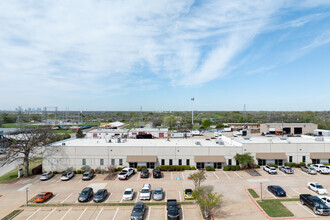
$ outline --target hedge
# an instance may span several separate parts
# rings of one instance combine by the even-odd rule
[[[266,165],[273,167],[278,168],[278,165],[274,164],[270,164],[272,163]]]
[[[208,166],[207,168],[206,166],[206,171],[215,171],[215,168],[213,167]]]
[[[240,165],[228,165],[224,167],[223,170],[226,171],[233,171],[240,170]]]
[[[191,169],[190,165],[161,165],[160,167],[162,171],[176,171],[191,170]]]

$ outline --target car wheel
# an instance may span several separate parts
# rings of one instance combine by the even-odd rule
[[[304,205],[305,204],[303,200],[302,199],[300,200],[302,205]]]
[[[315,208],[314,206],[313,211],[316,215],[317,213],[316,206]]]

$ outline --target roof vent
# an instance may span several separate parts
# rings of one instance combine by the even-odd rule
[[[211,139],[211,137],[207,137],[204,139],[210,141]]]
[[[220,140],[218,140],[217,139],[216,144],[220,145],[224,145],[224,142]]]
[[[196,141],[195,144],[200,146],[201,144],[201,142],[200,141]]]
[[[324,138],[322,137],[317,137],[316,136],[315,141],[324,141]]]
[[[280,140],[287,140],[289,138],[287,137],[280,137]]]
[[[67,145],[65,144],[67,143],[62,143],[63,146]]]
[[[246,140],[250,140],[250,137],[246,136],[244,136],[243,139]]]

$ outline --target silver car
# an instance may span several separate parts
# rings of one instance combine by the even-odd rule
[[[40,178],[41,181],[43,181],[51,179],[54,175],[53,173],[49,172],[47,173],[43,173]]]
[[[162,188],[156,188],[154,191],[153,195],[153,199],[156,200],[162,200],[164,196],[164,193]]]

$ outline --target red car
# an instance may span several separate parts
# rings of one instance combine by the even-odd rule
[[[42,203],[44,202],[53,196],[53,193],[51,192],[44,192],[40,193],[35,197],[34,202],[37,203]]]

